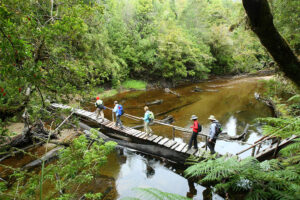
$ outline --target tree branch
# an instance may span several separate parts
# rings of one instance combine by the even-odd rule
[[[243,5],[250,20],[250,24],[252,29],[256,34],[259,38],[262,44],[268,51],[279,66],[280,70],[284,72],[286,76],[296,83],[300,87],[300,62],[299,60],[283,37],[279,33],[274,25],[273,21],[273,17],[267,0],[243,0]]]

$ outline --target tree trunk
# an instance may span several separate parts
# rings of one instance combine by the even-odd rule
[[[262,44],[268,51],[279,66],[280,70],[284,72],[286,76],[296,83],[300,87],[300,62],[299,60],[283,37],[279,33],[275,27],[273,21],[273,17],[267,0],[243,0],[243,5],[250,20],[250,24],[252,29],[256,34],[259,38]]]

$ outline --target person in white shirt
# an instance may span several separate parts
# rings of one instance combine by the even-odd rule
[[[103,123],[104,119],[104,113],[103,111],[105,108],[103,104],[103,102],[97,95],[96,100],[95,107],[97,107],[96,111],[97,115],[96,117],[98,120],[99,116],[100,115]]]

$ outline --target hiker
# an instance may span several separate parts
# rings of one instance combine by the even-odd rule
[[[115,112],[116,116],[116,122],[115,126],[118,127],[119,124],[120,126],[120,128],[123,129],[123,125],[122,124],[121,119],[120,119],[124,112],[123,109],[122,105],[118,104],[118,101],[114,101],[115,108],[114,106],[113,112]]]
[[[193,126],[189,127],[193,129],[193,133],[189,142],[188,149],[188,150],[191,149],[193,142],[194,144],[194,149],[198,149],[197,136],[199,131],[200,133],[202,128],[201,126],[198,122],[197,118],[198,119],[199,118],[195,115],[192,115],[191,118],[192,121],[193,119]]]
[[[151,113],[153,112],[149,111],[149,110],[148,106],[145,106],[144,109],[145,112],[144,117],[144,130],[148,135],[149,136],[150,136],[152,132],[152,128],[151,130],[149,123],[150,125],[150,123],[153,119],[152,120]]]
[[[212,115],[211,114],[209,118],[208,118],[211,122],[210,128],[210,132],[209,137],[207,142],[207,146],[209,147],[211,154],[215,154],[216,153],[214,149],[215,147],[216,141],[218,136],[222,130],[221,129],[221,125],[217,119],[216,121],[216,118]]]
[[[97,114],[96,119],[100,118],[99,117],[99,113],[100,115],[102,120],[100,121],[103,122],[104,120],[104,113],[103,111],[105,108],[103,104],[103,103],[102,99],[101,101],[98,95],[96,98],[96,100],[95,107],[97,108],[96,111]]]

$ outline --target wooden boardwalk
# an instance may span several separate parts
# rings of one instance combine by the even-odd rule
[[[199,158],[206,158],[210,156],[210,151],[204,148],[200,148],[196,150],[192,148],[188,150],[188,146],[185,142],[180,142],[161,136],[153,134],[149,136],[147,133],[125,126],[121,129],[115,126],[115,122],[111,121],[107,119],[96,119],[96,113],[87,111],[82,109],[76,109],[66,105],[58,104],[54,103],[50,106],[56,109],[70,109],[73,113],[81,118],[97,123],[102,129],[111,132],[118,133],[118,135],[125,136],[130,138],[138,144],[148,145],[155,149],[156,154],[155,155],[169,159],[170,158],[174,160],[180,157],[181,161],[187,158],[192,155]],[[269,147],[260,151],[263,142],[271,138],[270,136],[245,149],[235,155],[228,153],[224,155],[228,158],[235,156],[240,160],[242,160],[237,156],[242,153],[252,149],[252,156],[256,157],[260,161],[262,161],[276,155],[278,151],[287,145],[293,142],[293,140],[298,136],[293,136],[289,138],[282,140],[278,139],[278,142],[269,146]],[[186,132],[191,132],[191,130],[180,127],[167,124],[161,122],[156,119],[154,122],[161,125],[168,126],[173,128],[173,139],[175,130]],[[142,120],[142,118],[126,114],[123,115],[132,119],[138,120]],[[203,133],[199,133],[199,135],[207,137],[209,136]],[[226,140],[220,136],[219,139]]]
[[[196,150],[192,148],[188,150],[188,145],[182,142],[178,142],[171,139],[153,134],[150,136],[147,135],[147,133],[125,126],[121,129],[115,126],[115,122],[113,122],[107,119],[102,120],[100,119],[96,119],[96,113],[80,109],[75,109],[69,106],[60,104],[53,103],[51,106],[57,109],[72,109],[75,115],[92,120],[96,122],[104,129],[108,129],[113,132],[117,132],[124,135],[124,136],[128,136],[137,140],[145,144],[150,144],[165,148],[175,152],[176,153],[185,155],[185,157],[190,157],[188,156],[193,155],[196,157],[207,157],[210,155],[210,151],[204,148],[200,148]],[[226,154],[230,157],[234,155],[231,154]]]

